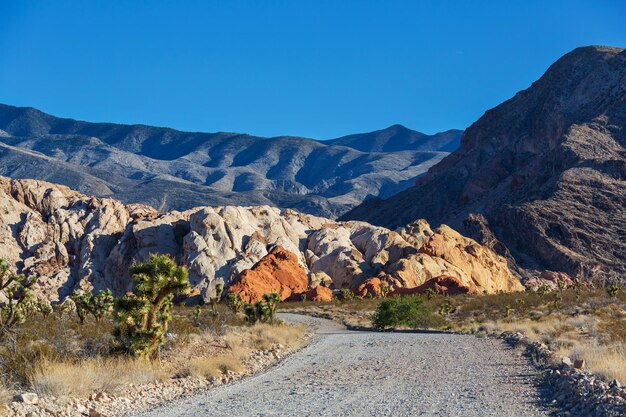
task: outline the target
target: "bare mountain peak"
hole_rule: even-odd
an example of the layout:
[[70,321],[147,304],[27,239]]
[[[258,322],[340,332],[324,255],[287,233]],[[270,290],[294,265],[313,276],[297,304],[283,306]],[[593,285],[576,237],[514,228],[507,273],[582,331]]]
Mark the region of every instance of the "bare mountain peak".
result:
[[440,163],[432,167],[417,185],[385,201],[377,200],[354,209],[344,218],[364,220],[392,228],[418,218],[425,218],[433,224],[445,223],[460,228],[471,213],[482,214],[495,233],[526,266],[546,268],[585,278],[616,279],[626,271],[626,192],[626,50],[618,48],[593,46],[578,48],[559,59],[532,86],[487,112],[465,131],[460,147]]

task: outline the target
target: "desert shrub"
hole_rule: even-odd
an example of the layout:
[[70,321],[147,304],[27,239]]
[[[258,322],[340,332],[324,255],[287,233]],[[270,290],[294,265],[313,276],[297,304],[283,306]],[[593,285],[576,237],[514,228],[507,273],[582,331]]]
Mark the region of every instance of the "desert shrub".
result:
[[340,289],[336,296],[336,299],[340,301],[350,301],[354,299],[354,293],[350,290],[346,288],[341,288],[343,289]]
[[115,306],[115,314],[116,326],[113,333],[116,339],[117,348],[139,357],[148,357],[154,359],[158,357],[160,347],[164,342],[164,338],[171,318],[170,310],[173,304],[174,296],[188,293],[190,286],[187,269],[179,266],[167,255],[151,255],[148,261],[136,264],[130,268],[134,283],[134,288],[132,293],[118,300]]
[[372,317],[373,326],[379,329],[384,329],[390,327],[415,327],[415,319],[419,309],[423,307],[423,300],[418,297],[396,297],[389,299],[385,299],[381,301]]
[[245,339],[249,342],[249,347],[256,349],[267,350],[277,344],[293,346],[300,346],[303,341],[303,335],[305,331],[305,328],[301,326],[281,325],[274,326],[264,323],[259,323],[252,327],[248,328],[248,335]]

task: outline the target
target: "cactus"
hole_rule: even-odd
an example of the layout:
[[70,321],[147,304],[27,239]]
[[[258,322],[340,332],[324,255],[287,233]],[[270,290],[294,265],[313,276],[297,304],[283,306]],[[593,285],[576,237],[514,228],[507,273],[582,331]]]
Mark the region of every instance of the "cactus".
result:
[[115,315],[116,325],[113,332],[117,348],[138,357],[145,357],[156,360],[159,356],[159,348],[164,342],[169,322],[171,318],[170,310],[173,304],[174,295],[188,294],[190,287],[187,269],[179,266],[167,255],[151,255],[148,261],[136,264],[130,268],[134,283],[133,291],[117,301],[115,305]]

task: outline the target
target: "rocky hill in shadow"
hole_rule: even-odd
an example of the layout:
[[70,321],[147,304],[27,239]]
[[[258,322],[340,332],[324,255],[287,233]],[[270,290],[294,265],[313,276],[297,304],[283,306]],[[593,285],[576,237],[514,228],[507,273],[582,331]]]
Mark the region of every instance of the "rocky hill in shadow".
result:
[[624,49],[605,47],[581,47],[564,56],[551,66],[544,75],[529,88],[516,94],[513,98],[488,111],[463,134],[460,148],[430,169],[417,185],[386,200],[371,199],[345,215],[342,219],[358,219],[393,228],[422,217],[434,224],[447,223],[487,243],[524,268],[550,269],[589,279],[626,281],[626,53]]

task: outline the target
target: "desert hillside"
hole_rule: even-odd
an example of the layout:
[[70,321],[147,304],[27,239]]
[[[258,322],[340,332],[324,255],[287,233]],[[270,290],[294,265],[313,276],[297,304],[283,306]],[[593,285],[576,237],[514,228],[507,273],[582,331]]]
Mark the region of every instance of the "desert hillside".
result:
[[67,185],[89,195],[115,198],[128,203],[145,203],[163,210],[183,210],[202,205],[271,205],[334,218],[371,196],[388,197],[412,185],[416,179],[458,146],[461,131],[451,130],[430,136],[396,125],[378,131],[323,141],[288,136],[267,138],[235,133],[195,133],[151,126],[85,122],[55,117],[35,109],[0,105],[0,174],[14,178],[33,178]]
[[392,228],[417,218],[425,218],[432,224],[446,223],[493,247],[502,255],[509,256],[524,268],[563,271],[573,276],[602,281],[623,280],[626,275],[626,123],[626,53],[624,49],[605,47],[582,47],[564,56],[551,66],[544,75],[529,88],[486,113],[463,134],[460,148],[431,169],[415,186],[386,200],[373,199],[349,212],[343,219],[357,219]]

